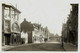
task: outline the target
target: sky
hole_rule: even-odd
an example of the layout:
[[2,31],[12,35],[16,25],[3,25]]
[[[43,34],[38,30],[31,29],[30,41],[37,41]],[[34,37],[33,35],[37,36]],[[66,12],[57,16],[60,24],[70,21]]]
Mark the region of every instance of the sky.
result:
[[32,23],[38,23],[42,25],[44,27],[46,27],[47,26],[50,32],[56,34],[56,33],[60,35],[61,35],[62,28],[62,24],[66,22],[67,20],[68,14],[70,14],[70,11],[71,7],[70,3],[72,3],[72,1],[66,0],[68,1],[62,0],[1,0],[9,3],[10,3],[15,6],[17,5],[17,7],[21,12],[19,22],[21,23],[24,19],[25,17],[26,19],[26,20]]

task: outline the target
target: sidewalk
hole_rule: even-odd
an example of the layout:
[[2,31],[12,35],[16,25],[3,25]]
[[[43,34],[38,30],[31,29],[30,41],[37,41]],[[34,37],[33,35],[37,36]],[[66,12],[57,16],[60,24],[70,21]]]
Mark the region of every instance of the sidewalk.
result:
[[13,48],[23,46],[27,44],[23,44],[19,45],[11,45],[13,46],[9,45],[2,46],[2,51],[6,51]]
[[75,45],[68,43],[64,43],[64,49],[67,51],[78,51],[78,49]]
[[6,46],[2,46],[2,51],[4,51],[8,50],[12,48],[15,48],[17,46],[13,46],[5,45]]
[[[2,51],[6,51],[13,48],[12,48],[21,47],[26,45],[32,45],[32,44],[36,44],[36,43],[30,43],[30,44],[27,43],[26,44],[16,45],[15,46],[14,45],[13,46],[10,46],[10,45],[5,45],[5,46],[2,46]],[[37,43],[38,44],[38,43]]]

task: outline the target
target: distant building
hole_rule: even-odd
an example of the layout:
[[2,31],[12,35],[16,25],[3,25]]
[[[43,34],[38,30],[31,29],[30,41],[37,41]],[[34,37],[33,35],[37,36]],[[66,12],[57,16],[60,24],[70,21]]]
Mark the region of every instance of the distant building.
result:
[[20,24],[21,28],[21,34],[22,42],[27,43],[32,43],[33,42],[32,39],[32,34],[33,32],[32,31],[34,30],[33,26],[30,22],[26,21],[26,19],[24,19],[24,21]]
[[51,41],[56,42],[61,42],[61,36],[60,36],[57,34],[55,35],[51,33],[49,37],[50,40],[48,41],[50,41],[53,42]]
[[33,37],[33,42],[36,43],[41,43],[45,42],[49,40],[49,31],[47,27],[43,28],[40,24],[34,23],[33,26],[34,26]]
[[17,8],[10,4],[3,3],[1,4],[2,8],[2,45],[10,45],[19,44],[20,42],[20,27],[18,22],[19,20],[19,14],[21,13]]
[[57,33],[54,37],[54,41],[61,42],[61,35],[60,37]]
[[43,43],[44,41],[44,35],[45,35],[43,30],[43,26],[42,28],[41,25],[35,23],[34,25],[33,23],[34,28],[33,35],[33,42],[36,43]]
[[54,40],[54,35],[55,34],[51,33],[49,35],[49,40]]

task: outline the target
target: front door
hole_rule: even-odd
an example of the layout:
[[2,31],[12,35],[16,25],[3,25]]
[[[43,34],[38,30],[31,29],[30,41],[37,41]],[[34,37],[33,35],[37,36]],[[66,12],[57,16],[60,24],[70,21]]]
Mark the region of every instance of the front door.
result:
[[5,45],[9,45],[10,43],[10,34],[5,34]]

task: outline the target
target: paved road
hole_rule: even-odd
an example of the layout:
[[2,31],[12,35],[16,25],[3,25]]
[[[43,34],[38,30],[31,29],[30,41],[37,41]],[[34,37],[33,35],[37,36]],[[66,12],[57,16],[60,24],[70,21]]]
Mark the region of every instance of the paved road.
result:
[[35,43],[37,44],[26,44],[22,46],[17,47],[7,50],[10,51],[64,51],[64,49],[62,48],[60,43],[37,43],[39,44]]

